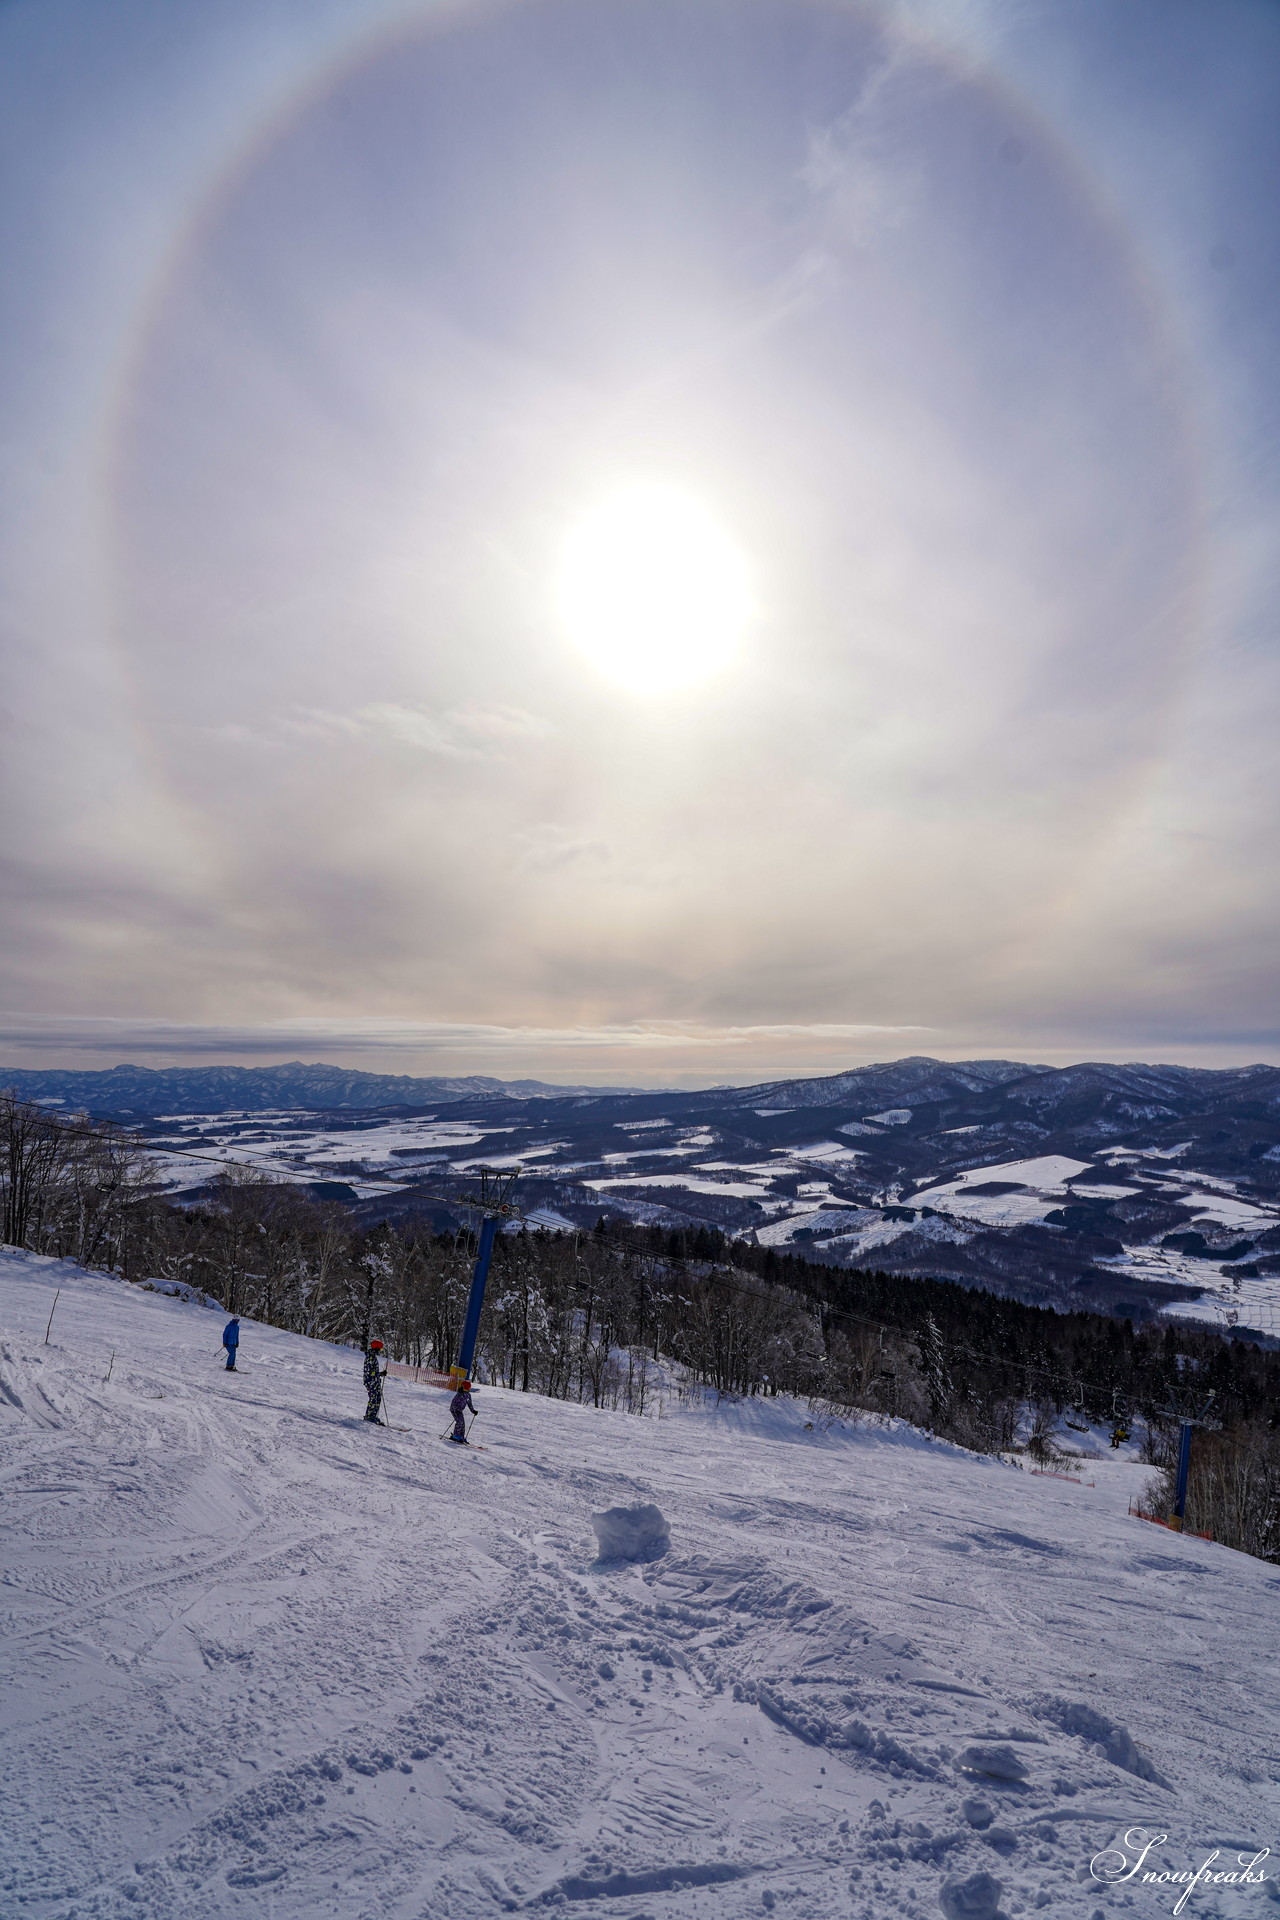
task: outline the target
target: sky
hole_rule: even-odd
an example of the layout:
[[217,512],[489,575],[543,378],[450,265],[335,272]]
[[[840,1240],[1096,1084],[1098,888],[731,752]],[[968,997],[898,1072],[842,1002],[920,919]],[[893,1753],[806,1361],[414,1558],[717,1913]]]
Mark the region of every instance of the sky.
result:
[[5,798],[0,1063],[17,1066],[320,1058],[383,1069],[652,1084],[743,1082],[903,1056],[1279,1062],[1277,838],[1280,298],[1280,8],[1257,0],[517,0],[13,1],[0,12],[0,320],[0,617]]

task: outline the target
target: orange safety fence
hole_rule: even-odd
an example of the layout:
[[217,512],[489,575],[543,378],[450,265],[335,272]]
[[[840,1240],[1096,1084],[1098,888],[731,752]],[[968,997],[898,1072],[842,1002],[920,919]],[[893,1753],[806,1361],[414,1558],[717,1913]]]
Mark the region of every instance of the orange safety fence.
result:
[[454,1383],[449,1373],[430,1368],[414,1366],[406,1363],[388,1361],[386,1370],[390,1375],[433,1387],[450,1388]]
[[1212,1534],[1197,1532],[1191,1529],[1173,1524],[1171,1520],[1163,1519],[1136,1509],[1131,1504],[1128,1510],[1130,1516],[1162,1527],[1169,1531],[1186,1534],[1192,1537],[1212,1542],[1215,1538]]

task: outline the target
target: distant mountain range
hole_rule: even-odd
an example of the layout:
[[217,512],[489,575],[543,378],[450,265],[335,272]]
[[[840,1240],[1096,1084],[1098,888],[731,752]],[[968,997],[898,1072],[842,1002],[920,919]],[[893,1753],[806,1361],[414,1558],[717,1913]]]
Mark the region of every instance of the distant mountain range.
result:
[[[97,1070],[0,1068],[0,1089],[13,1089],[26,1099],[56,1101],[104,1115],[153,1114],[167,1111],[211,1113],[415,1106],[471,1097],[494,1098],[638,1097],[636,1088],[549,1083],[534,1079],[508,1081],[481,1075],[424,1077],[375,1073],[325,1064],[292,1063],[264,1066],[214,1065],[157,1069],[128,1064]],[[1045,1111],[1064,1102],[1113,1094],[1122,1099],[1169,1101],[1232,1099],[1239,1092],[1255,1093],[1268,1075],[1280,1086],[1280,1069],[1263,1066],[1223,1070],[1138,1065],[1087,1065],[1058,1069],[1001,1060],[946,1062],[917,1056],[821,1076],[687,1092],[642,1089],[639,1094],[714,1108],[769,1105],[780,1110],[910,1102],[915,1109],[984,1095],[1016,1083],[1036,1084],[1035,1104]]]
[[568,1087],[531,1080],[506,1082],[485,1076],[423,1077],[378,1074],[326,1065],[295,1062],[278,1066],[246,1067],[231,1065],[154,1069],[126,1064],[103,1070],[57,1070],[0,1068],[0,1090],[14,1090],[26,1100],[55,1101],[99,1115],[117,1117],[193,1111],[207,1113],[413,1106],[467,1096],[563,1097],[576,1092],[627,1092],[624,1088],[609,1089]]
[[418,1078],[312,1065],[0,1072],[0,1087],[131,1123],[152,1141],[170,1191],[194,1191],[225,1155],[347,1201],[365,1219],[427,1217],[448,1224],[448,1196],[469,1187],[478,1164],[523,1165],[520,1192],[527,1209],[585,1228],[605,1213],[677,1228],[705,1223],[828,1263],[956,1279],[1036,1303],[1146,1315],[1161,1308],[1280,1335],[1280,1067],[1207,1070],[1175,1066],[1087,1064],[1058,1069],[1007,1061],[946,1062],[917,1056],[826,1076],[693,1091],[574,1087],[475,1076]]

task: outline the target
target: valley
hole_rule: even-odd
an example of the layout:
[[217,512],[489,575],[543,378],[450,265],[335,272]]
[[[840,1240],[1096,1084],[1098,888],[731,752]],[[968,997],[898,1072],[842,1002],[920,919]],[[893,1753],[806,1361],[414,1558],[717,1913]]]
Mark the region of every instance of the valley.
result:
[[522,1170],[519,1202],[532,1225],[584,1231],[604,1215],[693,1231],[702,1226],[835,1265],[952,1279],[1036,1304],[1145,1317],[1170,1312],[1218,1326],[1280,1335],[1280,1070],[1266,1066],[1220,1071],[1144,1065],[1084,1065],[1058,1070],[1004,1061],[943,1062],[917,1057],[817,1078],[694,1091],[557,1088],[540,1083],[395,1078],[314,1067],[114,1070],[109,1074],[6,1073],[21,1096],[110,1118],[138,1133],[157,1184],[176,1199],[194,1200],[233,1163],[348,1206],[364,1221],[424,1219],[441,1231],[467,1218],[463,1199],[481,1166]]

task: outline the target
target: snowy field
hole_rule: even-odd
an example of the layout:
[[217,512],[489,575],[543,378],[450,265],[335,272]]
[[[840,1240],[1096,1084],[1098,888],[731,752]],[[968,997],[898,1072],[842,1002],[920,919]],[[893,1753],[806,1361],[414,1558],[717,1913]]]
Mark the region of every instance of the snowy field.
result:
[[[276,1181],[302,1183],[340,1175],[363,1197],[384,1192],[389,1181],[440,1170],[466,1171],[473,1160],[458,1151],[513,1130],[499,1126],[485,1129],[428,1116],[337,1130],[308,1126],[298,1114],[161,1116],[171,1147],[153,1146],[148,1151],[148,1175],[165,1192],[185,1189],[232,1166],[246,1166]],[[534,1148],[525,1157],[535,1157],[549,1148]],[[490,1155],[484,1164],[500,1164]]]
[[[801,1198],[756,1234],[760,1243],[782,1247],[800,1243],[815,1233],[853,1260],[873,1261],[876,1253],[909,1233],[914,1241],[963,1242],[972,1227],[996,1228],[1043,1224],[1067,1201],[1129,1199],[1145,1189],[1095,1175],[1090,1164],[1061,1155],[987,1164],[968,1169],[954,1179],[911,1190],[906,1208],[933,1210],[906,1221],[873,1209],[838,1209],[831,1203]],[[1122,1254],[1094,1256],[1097,1267],[1132,1273],[1150,1284],[1198,1288],[1195,1300],[1170,1300],[1160,1311],[1223,1329],[1252,1328],[1280,1338],[1280,1277],[1243,1275],[1223,1266],[1221,1254],[1195,1255],[1157,1240],[1126,1245]],[[1280,1226],[1280,1207],[1239,1198],[1234,1181],[1185,1168],[1176,1179],[1162,1178],[1153,1190],[1184,1206],[1188,1228],[1228,1230],[1231,1235],[1263,1234]],[[1153,1163],[1161,1169],[1179,1150],[1110,1149],[1097,1158],[1106,1172]]]
[[[1255,1194],[1249,1184],[1182,1164],[1192,1144],[1100,1147],[1091,1161],[1057,1153],[1005,1160],[970,1143],[977,1162],[945,1178],[924,1174],[886,1182],[867,1173],[867,1152],[827,1136],[730,1155],[726,1136],[705,1123],[687,1127],[664,1118],[601,1120],[569,1103],[541,1103],[535,1120],[502,1120],[511,1103],[498,1101],[491,1120],[450,1120],[431,1113],[392,1119],[347,1114],[341,1121],[300,1110],[159,1116],[145,1129],[149,1174],[166,1193],[188,1192],[232,1165],[246,1165],[280,1182],[337,1181],[362,1200],[472,1174],[483,1165],[572,1182],[584,1203],[598,1196],[635,1219],[667,1218],[652,1197],[669,1195],[672,1208],[707,1198],[752,1205],[730,1230],[753,1233],[760,1243],[803,1250],[815,1237],[846,1264],[873,1263],[907,1239],[915,1263],[928,1259],[930,1243],[944,1250],[1001,1229],[1041,1228],[1052,1237],[1065,1232],[1055,1221],[1065,1204],[1154,1199],[1166,1208],[1162,1224],[1127,1227],[1122,1215],[1098,1221],[1099,1230],[1125,1250],[1093,1256],[1094,1266],[1132,1275],[1159,1305],[1162,1289],[1198,1289],[1196,1300],[1171,1300],[1160,1310],[1220,1326],[1252,1328],[1280,1338],[1280,1276],[1265,1271],[1280,1233],[1280,1203]],[[835,1127],[836,1134],[882,1137],[912,1121],[912,1109],[894,1107]],[[1210,1236],[1201,1252],[1164,1244],[1171,1227]],[[929,1151],[981,1129],[963,1127],[926,1138]],[[1264,1273],[1241,1273],[1242,1254],[1263,1254]]]
[[[1238,1870],[1235,1854],[1280,1845],[1280,1569],[1127,1517],[1147,1470],[1110,1457],[1082,1462],[1080,1481],[1039,1477],[899,1430],[806,1427],[806,1409],[781,1400],[629,1417],[485,1388],[475,1453],[442,1446],[444,1395],[391,1380],[388,1432],[365,1425],[357,1354],[246,1323],[237,1376],[220,1370],[222,1314],[28,1255],[0,1254],[0,1420],[4,1517],[1,1915],[388,1920],[541,1911],[622,1920],[993,1915],[1033,1912],[1064,1920],[1172,1912],[1182,1886],[1095,1879],[1089,1862],[1140,1829],[1155,1839],[1145,1871]],[[670,1551],[643,1565],[596,1564],[592,1514],[649,1501],[669,1520]],[[1271,1859],[1261,1885],[1195,1888],[1180,1911],[1205,1917],[1276,1913]]]

